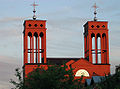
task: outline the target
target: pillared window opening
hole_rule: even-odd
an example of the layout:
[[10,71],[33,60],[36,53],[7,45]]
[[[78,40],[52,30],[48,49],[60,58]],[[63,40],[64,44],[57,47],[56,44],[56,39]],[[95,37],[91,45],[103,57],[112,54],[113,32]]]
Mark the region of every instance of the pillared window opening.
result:
[[44,35],[42,31],[39,35],[36,31],[33,35],[30,31],[28,34],[28,63],[43,63],[44,59],[43,53],[44,51],[44,41],[43,43],[44,39]]

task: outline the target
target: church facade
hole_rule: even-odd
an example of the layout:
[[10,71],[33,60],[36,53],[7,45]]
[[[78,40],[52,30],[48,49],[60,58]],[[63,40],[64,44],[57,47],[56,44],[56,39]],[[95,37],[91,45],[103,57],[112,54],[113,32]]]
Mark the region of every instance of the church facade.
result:
[[33,70],[39,66],[40,68],[43,67],[44,67],[46,70],[49,65],[47,64],[49,63],[52,65],[62,65],[65,63],[68,67],[68,69],[73,69],[73,72],[75,76],[75,78],[79,78],[83,75],[85,79],[93,78],[91,77],[94,76],[104,76],[110,74],[109,54],[109,49],[108,26],[108,22],[104,21],[95,21],[97,20],[92,21],[88,21],[84,26],[84,54],[85,54],[83,58],[47,58],[46,55],[46,30],[47,32],[46,24],[46,20],[38,20],[34,19],[32,20],[25,20],[24,25],[24,32],[23,30],[24,38],[24,63],[23,67],[24,71],[24,77],[26,77],[28,73],[32,72]]

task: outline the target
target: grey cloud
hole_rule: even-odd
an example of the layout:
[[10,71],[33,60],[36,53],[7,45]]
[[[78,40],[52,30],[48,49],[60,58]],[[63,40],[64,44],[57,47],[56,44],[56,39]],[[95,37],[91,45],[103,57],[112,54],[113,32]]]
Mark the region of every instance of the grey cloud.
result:
[[19,31],[20,29],[18,31],[16,27],[16,29],[14,28],[7,28],[5,29],[1,29],[0,32],[0,37],[4,37],[0,39],[5,39],[7,37],[11,38],[12,37],[20,37],[22,35],[22,31],[23,30]]
[[47,52],[48,56],[65,56],[63,57],[67,56],[68,58],[68,56],[72,57],[73,55],[73,57],[77,56],[75,57],[80,57],[82,55],[83,51],[83,28],[82,26],[85,21],[86,23],[86,17],[85,19],[83,18],[75,17],[77,18],[72,17],[70,18],[69,18],[58,20],[51,20],[47,23],[50,23],[48,24],[47,37],[47,48],[48,48]]
[[15,68],[19,68],[17,67],[21,68],[21,66],[22,68],[21,63],[17,58],[5,56],[0,56],[0,67],[1,65],[0,70],[0,89],[10,89],[11,86],[13,86],[9,83],[10,79],[15,79],[14,72],[15,74]]
[[24,20],[26,18],[20,17],[5,17],[0,19],[0,23],[6,23],[15,22],[19,22]]
[[23,59],[21,59],[16,57],[10,56],[6,56],[0,55],[0,62],[2,62],[15,65],[15,64],[19,64],[20,65],[22,63],[19,61]]

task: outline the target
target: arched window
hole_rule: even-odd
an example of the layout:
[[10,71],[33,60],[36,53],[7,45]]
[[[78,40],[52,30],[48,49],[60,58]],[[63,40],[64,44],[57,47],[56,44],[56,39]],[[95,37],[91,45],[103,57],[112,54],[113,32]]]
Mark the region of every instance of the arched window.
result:
[[97,51],[98,59],[98,63],[101,63],[101,37],[99,33],[97,35]]
[[103,42],[103,49],[106,49],[106,34],[104,33],[102,34]]
[[44,44],[42,43],[44,43],[43,40],[44,38],[43,37],[44,35],[42,31],[39,35],[39,45],[40,51],[39,49],[40,53],[39,55],[40,63],[43,63],[43,54],[42,54],[44,50],[43,51],[44,47],[43,49]]
[[32,33],[30,31],[28,34],[28,63],[31,63],[31,58],[32,60],[31,55],[31,53],[32,49],[31,51],[32,42],[31,44]]
[[91,34],[92,42],[92,63],[96,63],[95,58],[95,34],[93,33]]
[[83,76],[88,77],[90,76],[88,72],[88,71],[85,70],[85,69],[81,69],[77,71],[75,75],[75,77],[79,77]]
[[36,31],[34,34],[34,63],[38,63],[38,56],[37,58],[38,52],[38,43],[37,38],[38,40],[38,35]]

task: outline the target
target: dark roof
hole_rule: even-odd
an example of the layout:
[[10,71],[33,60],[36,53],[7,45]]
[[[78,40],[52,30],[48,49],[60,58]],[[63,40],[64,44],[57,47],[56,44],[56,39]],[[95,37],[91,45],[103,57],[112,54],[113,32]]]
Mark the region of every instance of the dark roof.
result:
[[71,60],[72,60],[76,61],[80,59],[81,58],[47,58],[48,63],[50,64],[54,64],[61,65]]

